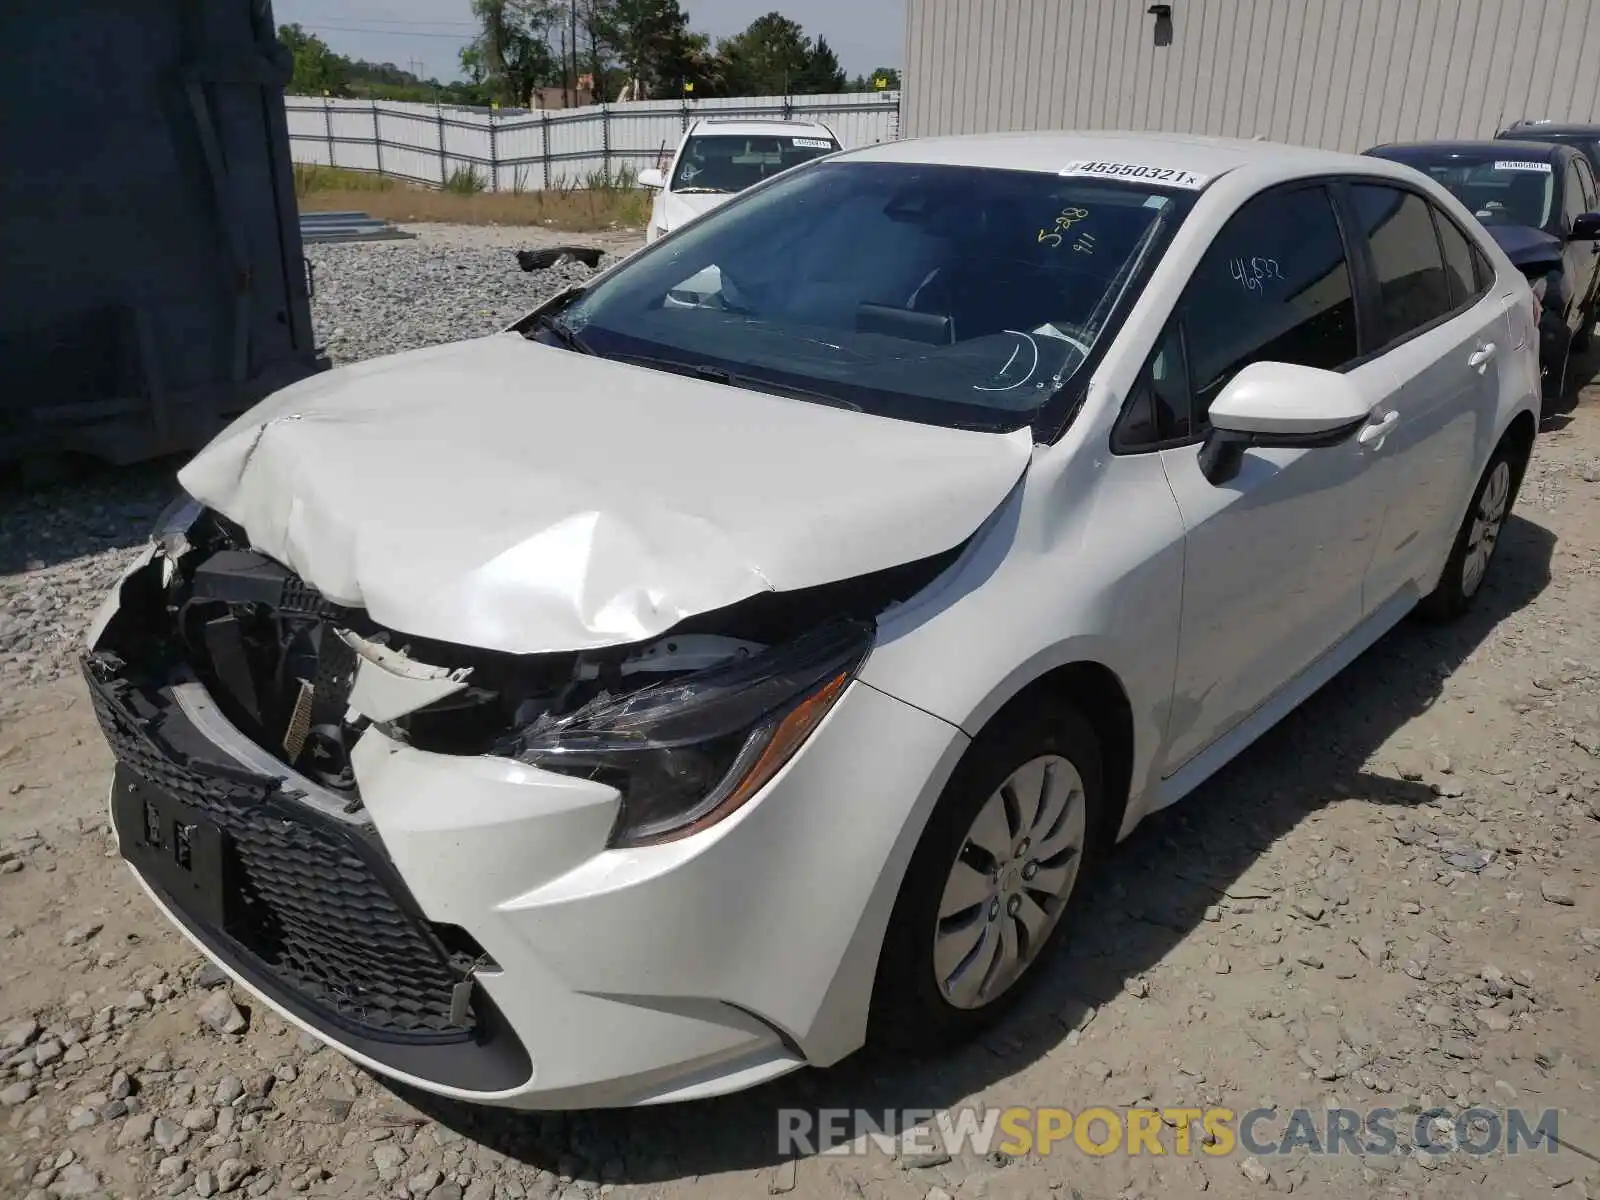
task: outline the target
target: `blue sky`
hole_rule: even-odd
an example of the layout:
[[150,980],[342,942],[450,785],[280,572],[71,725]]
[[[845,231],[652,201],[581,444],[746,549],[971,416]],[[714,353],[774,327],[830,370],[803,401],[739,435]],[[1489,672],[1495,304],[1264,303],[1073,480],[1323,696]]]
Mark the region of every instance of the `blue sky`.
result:
[[[322,38],[338,53],[415,70],[424,77],[453,78],[458,74],[458,51],[474,32],[468,0],[273,0],[274,17],[279,24],[299,23]],[[825,36],[848,73],[863,74],[878,66],[900,66],[903,55],[904,0],[808,0],[802,5],[780,6],[773,0],[681,0],[694,29],[720,37],[739,32],[755,18],[776,8],[802,25],[810,36]]]

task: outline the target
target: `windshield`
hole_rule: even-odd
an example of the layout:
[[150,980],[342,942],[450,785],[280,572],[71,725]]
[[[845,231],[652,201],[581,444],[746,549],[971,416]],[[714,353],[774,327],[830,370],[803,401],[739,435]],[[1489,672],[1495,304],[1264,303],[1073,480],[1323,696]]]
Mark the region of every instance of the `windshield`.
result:
[[1555,178],[1550,161],[1524,160],[1513,153],[1476,162],[1457,158],[1438,162],[1404,161],[1429,175],[1453,193],[1486,225],[1509,225],[1545,228],[1550,221],[1555,200]]
[[879,414],[932,423],[992,429],[1019,429],[1088,358],[1136,270],[1168,236],[1187,206],[1175,196],[1128,183],[1062,177],[1053,173],[897,163],[836,161],[815,164],[725,205],[630,259],[581,297],[563,316],[587,349],[602,356],[651,359],[650,365],[724,377],[749,386],[797,392]]
[[674,192],[737,193],[789,167],[841,149],[836,141],[822,136],[757,136],[722,134],[692,136],[682,151],[670,187]]

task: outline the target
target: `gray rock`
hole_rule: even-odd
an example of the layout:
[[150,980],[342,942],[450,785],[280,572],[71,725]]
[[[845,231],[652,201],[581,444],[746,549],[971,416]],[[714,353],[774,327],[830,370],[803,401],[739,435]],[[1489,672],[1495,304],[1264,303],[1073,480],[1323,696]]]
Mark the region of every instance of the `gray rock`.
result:
[[118,1131],[116,1144],[119,1149],[135,1148],[150,1140],[153,1135],[156,1119],[152,1114],[141,1113],[128,1117]]
[[158,1146],[165,1150],[172,1151],[182,1146],[189,1136],[189,1132],[177,1123],[163,1116],[156,1119],[152,1129],[152,1135]]
[[407,1159],[406,1150],[390,1141],[375,1146],[372,1152],[372,1162],[381,1179],[386,1182],[392,1182],[397,1179],[401,1168]]
[[1575,902],[1572,888],[1567,882],[1546,877],[1541,884],[1541,894],[1546,901],[1560,906],[1573,906]]
[[244,1161],[236,1157],[231,1157],[224,1160],[217,1169],[217,1181],[218,1191],[225,1194],[234,1191],[253,1169]]
[[67,1167],[50,1186],[51,1193],[59,1197],[86,1197],[93,1196],[100,1192],[102,1185],[99,1177],[81,1164],[75,1163]]
[[202,1023],[220,1034],[231,1035],[243,1032],[247,1026],[247,1021],[227,990],[212,992],[197,1008],[196,1014]]
[[14,1051],[30,1045],[42,1031],[38,1022],[30,1017],[9,1025],[0,1036],[0,1052]]

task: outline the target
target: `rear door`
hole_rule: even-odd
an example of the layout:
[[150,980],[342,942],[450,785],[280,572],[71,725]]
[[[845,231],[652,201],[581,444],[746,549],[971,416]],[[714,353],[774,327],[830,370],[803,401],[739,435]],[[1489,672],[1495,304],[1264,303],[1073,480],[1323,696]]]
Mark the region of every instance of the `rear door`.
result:
[[1447,555],[1477,471],[1479,441],[1493,427],[1499,391],[1496,357],[1510,353],[1508,315],[1512,297],[1495,294],[1492,271],[1478,261],[1470,238],[1441,207],[1403,185],[1368,180],[1351,183],[1344,191],[1349,221],[1366,261],[1368,313],[1378,360],[1387,364],[1393,384],[1383,415],[1387,433],[1371,442],[1376,477],[1389,502],[1363,586],[1363,610],[1370,614],[1406,590],[1427,588]]

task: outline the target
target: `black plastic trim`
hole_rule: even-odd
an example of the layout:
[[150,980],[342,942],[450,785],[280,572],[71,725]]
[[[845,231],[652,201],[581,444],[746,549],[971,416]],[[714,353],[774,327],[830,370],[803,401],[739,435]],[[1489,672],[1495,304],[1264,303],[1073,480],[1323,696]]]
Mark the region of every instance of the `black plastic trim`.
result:
[[[241,978],[249,989],[276,1005],[342,1049],[400,1073],[448,1087],[485,1093],[509,1090],[527,1082],[534,1074],[530,1055],[480,984],[475,986],[473,1005],[481,1026],[474,1040],[412,1043],[384,1041],[362,1035],[330,1019],[256,965],[252,955],[210,927],[192,918],[184,906],[140,869],[131,856],[127,861],[172,917],[211,957]],[[113,786],[119,792],[133,785],[150,786],[122,764],[117,765]],[[118,839],[125,847],[135,841],[117,826]]]

